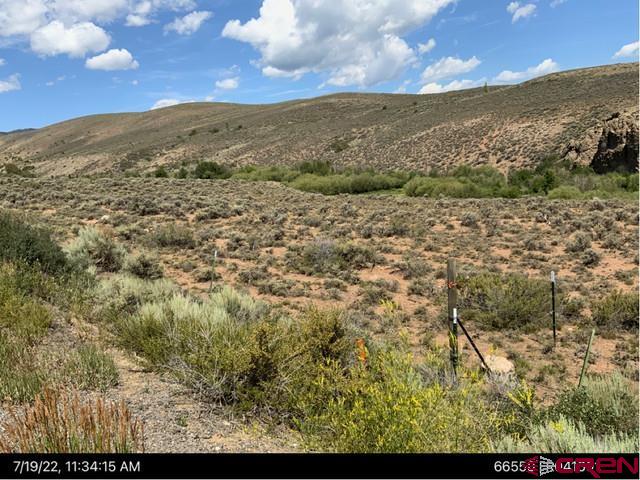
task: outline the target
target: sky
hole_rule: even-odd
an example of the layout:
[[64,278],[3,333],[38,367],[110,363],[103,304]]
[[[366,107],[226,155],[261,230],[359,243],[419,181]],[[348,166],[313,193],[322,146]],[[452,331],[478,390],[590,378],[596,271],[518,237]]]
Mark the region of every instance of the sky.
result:
[[259,104],[313,97],[344,91],[430,94],[485,85],[517,83],[555,71],[638,60],[638,0],[303,0],[0,0],[0,131],[39,127],[88,114],[149,110],[184,102],[205,101]]

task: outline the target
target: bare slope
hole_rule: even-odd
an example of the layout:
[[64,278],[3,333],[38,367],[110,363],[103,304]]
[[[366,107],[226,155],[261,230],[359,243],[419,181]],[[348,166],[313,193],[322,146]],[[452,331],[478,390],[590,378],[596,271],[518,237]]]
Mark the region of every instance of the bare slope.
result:
[[631,134],[637,145],[638,63],[632,63],[563,72],[513,86],[478,89],[434,95],[343,94],[270,105],[245,105],[210,103],[187,104],[148,112],[89,116],[60,123],[42,129],[0,136],[0,163],[32,164],[41,174],[56,175],[132,169],[143,170],[155,165],[212,160],[234,165],[259,164],[289,164],[312,159],[330,160],[340,166],[370,166],[380,169],[411,169],[446,168],[463,163],[472,165],[489,164],[504,169],[534,164],[546,155],[555,154],[583,163],[592,162],[611,117],[621,115],[615,122],[626,125],[621,142]]

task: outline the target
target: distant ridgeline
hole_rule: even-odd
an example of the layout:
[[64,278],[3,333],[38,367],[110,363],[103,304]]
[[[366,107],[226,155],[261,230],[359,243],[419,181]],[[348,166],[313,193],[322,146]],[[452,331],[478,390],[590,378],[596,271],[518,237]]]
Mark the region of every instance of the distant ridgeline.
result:
[[[20,169],[31,165],[35,175],[145,174],[163,165],[170,171],[193,167],[204,161],[218,164],[237,172],[248,166],[295,169],[304,162],[329,163],[335,173],[369,169],[393,177],[390,172],[452,172],[461,165],[472,167],[491,166],[506,175],[516,170],[535,169],[549,157],[604,173],[618,171],[634,173],[638,166],[638,62],[560,72],[511,86],[498,86],[427,95],[346,93],[266,105],[245,105],[222,103],[193,103],[136,113],[96,115],[74,119],[32,131],[14,132],[0,136],[0,165],[13,162]],[[352,187],[333,187],[341,178],[322,188],[314,185],[305,188],[329,190],[369,190],[360,176]],[[399,180],[379,177],[376,181],[384,188],[397,188]],[[308,185],[310,179],[298,180]]]

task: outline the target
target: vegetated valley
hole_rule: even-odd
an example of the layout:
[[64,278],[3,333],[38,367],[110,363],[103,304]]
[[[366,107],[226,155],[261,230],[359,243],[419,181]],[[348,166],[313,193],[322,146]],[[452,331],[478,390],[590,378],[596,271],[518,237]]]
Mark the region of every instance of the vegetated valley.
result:
[[[627,64],[555,74],[519,85],[434,95],[344,95],[265,106],[189,104],[150,112],[81,118],[41,129],[3,134],[0,142],[0,451],[237,452],[329,451],[346,452],[638,452],[638,65]],[[485,369],[465,336],[459,335],[460,366],[455,378],[450,365],[447,300],[447,260],[457,260],[458,314],[490,367]],[[557,273],[557,342],[552,341],[550,271]],[[587,344],[594,328],[596,334],[587,357]],[[578,387],[585,357],[587,370]]]

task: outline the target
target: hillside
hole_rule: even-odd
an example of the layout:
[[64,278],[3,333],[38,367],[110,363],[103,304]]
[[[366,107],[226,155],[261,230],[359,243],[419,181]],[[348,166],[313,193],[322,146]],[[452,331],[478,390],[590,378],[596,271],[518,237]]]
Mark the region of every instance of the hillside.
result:
[[245,105],[214,103],[193,103],[141,113],[95,115],[71,120],[33,131],[18,132],[0,136],[0,162],[33,166],[40,175],[60,175],[148,169],[159,164],[176,164],[210,160],[231,165],[264,164],[291,164],[310,159],[330,160],[337,166],[369,166],[379,169],[425,170],[433,167],[446,168],[462,163],[472,165],[490,164],[502,169],[532,165],[547,155],[554,154],[585,164],[595,161],[604,169],[622,164],[637,166],[638,63],[631,63],[562,72],[513,86],[495,87],[432,95],[341,94],[269,105]]

